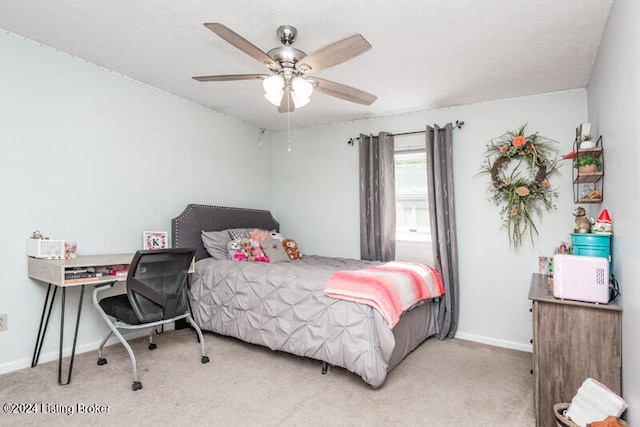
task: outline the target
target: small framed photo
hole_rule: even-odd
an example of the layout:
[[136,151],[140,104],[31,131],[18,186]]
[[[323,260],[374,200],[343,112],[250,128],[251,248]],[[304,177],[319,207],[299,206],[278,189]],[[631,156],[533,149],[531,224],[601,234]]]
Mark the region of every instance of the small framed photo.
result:
[[168,242],[168,232],[148,231],[143,231],[143,250],[149,250],[164,249],[169,247]]

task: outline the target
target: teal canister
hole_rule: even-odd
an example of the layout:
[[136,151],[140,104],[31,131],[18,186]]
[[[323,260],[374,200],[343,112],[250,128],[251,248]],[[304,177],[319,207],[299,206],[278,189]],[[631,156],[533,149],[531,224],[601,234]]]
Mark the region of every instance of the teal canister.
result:
[[594,256],[607,258],[610,263],[611,261],[611,234],[585,233],[574,233],[570,236],[572,237],[573,255]]

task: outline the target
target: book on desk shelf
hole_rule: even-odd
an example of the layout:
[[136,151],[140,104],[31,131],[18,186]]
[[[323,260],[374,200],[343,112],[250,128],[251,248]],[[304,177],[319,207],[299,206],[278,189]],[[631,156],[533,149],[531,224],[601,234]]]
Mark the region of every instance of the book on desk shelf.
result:
[[65,282],[66,280],[77,279],[82,279],[87,278],[96,277],[97,275],[95,271],[85,270],[68,270],[66,271],[65,272]]

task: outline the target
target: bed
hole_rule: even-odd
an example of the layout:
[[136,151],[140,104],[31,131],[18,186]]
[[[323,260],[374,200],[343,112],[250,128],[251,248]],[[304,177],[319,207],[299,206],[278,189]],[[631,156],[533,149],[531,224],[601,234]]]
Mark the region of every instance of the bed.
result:
[[[429,337],[438,333],[434,300],[427,300],[404,312],[392,329],[379,311],[367,305],[325,296],[325,285],[331,274],[337,271],[356,270],[381,264],[376,262],[308,255],[304,253],[301,259],[289,262],[241,262],[225,259],[216,259],[209,255],[203,243],[201,232],[217,232],[239,228],[254,228],[279,231],[280,227],[269,211],[263,210],[191,204],[179,215],[172,219],[172,239],[174,247],[196,247],[196,261],[189,292],[193,318],[202,329],[299,356],[315,359],[329,365],[342,367],[356,374],[374,388],[381,387],[388,375],[408,354]],[[303,251],[305,242],[300,242]]]

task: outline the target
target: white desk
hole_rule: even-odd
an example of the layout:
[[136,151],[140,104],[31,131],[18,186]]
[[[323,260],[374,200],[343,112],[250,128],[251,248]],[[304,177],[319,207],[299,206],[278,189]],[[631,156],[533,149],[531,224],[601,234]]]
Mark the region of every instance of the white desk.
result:
[[[58,384],[61,386],[69,384],[72,372],[83,299],[84,290],[86,285],[93,285],[126,280],[126,277],[107,275],[96,278],[90,278],[80,281],[65,281],[65,271],[81,268],[100,267],[106,267],[118,265],[123,265],[127,268],[135,254],[109,254],[105,255],[95,255],[79,256],[74,259],[46,259],[28,258],[28,277],[49,284],[45,300],[31,366],[35,367],[38,363],[40,353],[45,336],[52,308],[58,288],[62,288],[59,355],[58,368]],[[71,287],[75,288],[80,287],[80,295],[69,367],[66,383],[62,383],[62,367],[64,335],[64,324],[66,289]],[[53,295],[50,294],[53,287]]]

